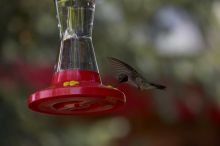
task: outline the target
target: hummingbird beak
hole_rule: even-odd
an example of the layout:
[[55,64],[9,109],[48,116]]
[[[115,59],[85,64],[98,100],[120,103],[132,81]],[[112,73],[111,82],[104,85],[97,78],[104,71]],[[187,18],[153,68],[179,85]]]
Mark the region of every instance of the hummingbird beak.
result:
[[157,88],[158,89],[162,90],[166,89],[166,86],[152,83],[149,84]]

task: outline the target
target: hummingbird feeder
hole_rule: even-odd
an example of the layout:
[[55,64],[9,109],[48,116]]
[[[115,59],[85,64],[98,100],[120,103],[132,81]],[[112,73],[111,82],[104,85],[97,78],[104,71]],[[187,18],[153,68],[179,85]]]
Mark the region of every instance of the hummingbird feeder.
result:
[[66,115],[87,114],[105,112],[111,112],[124,104],[126,99],[124,93],[117,89],[110,86],[106,86],[102,84],[99,73],[92,41],[92,31],[94,16],[95,4],[95,0],[55,0],[58,21],[59,25],[61,42],[58,60],[52,79],[51,86],[46,89],[33,93],[28,99],[29,108],[35,111],[49,114],[62,115]]

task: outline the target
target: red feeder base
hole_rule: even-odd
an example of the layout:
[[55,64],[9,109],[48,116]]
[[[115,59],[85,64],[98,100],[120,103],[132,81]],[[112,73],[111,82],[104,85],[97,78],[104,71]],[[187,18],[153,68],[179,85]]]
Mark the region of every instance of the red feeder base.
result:
[[119,90],[111,87],[105,86],[101,84],[100,78],[98,73],[93,71],[73,70],[68,70],[66,71],[58,72],[54,74],[52,82],[52,86],[47,89],[39,91],[33,94],[29,97],[28,102],[29,108],[35,111],[49,114],[62,115],[87,114],[101,112],[112,111],[116,109],[125,103],[125,95]]

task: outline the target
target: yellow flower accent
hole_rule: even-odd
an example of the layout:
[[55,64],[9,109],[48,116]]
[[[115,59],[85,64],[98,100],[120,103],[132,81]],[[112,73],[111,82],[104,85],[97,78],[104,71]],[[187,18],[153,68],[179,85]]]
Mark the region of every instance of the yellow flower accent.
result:
[[79,82],[74,80],[70,81],[67,81],[63,83],[64,88],[65,87],[70,86],[74,86],[79,85]]
[[74,86],[79,85],[79,82],[77,81],[72,80],[72,82],[71,80],[69,85],[71,86]]
[[71,82],[67,81],[63,83],[63,86],[66,87],[70,85],[70,83]]
[[108,85],[105,87],[112,88],[114,89],[115,88],[111,85]]

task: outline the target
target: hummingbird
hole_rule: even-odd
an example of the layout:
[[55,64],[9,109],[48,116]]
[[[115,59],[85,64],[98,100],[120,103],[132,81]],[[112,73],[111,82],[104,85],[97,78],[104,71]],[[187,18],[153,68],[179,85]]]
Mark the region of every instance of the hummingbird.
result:
[[113,57],[108,57],[108,59],[110,62],[112,66],[116,71],[117,75],[117,79],[119,83],[129,82],[134,85],[140,90],[153,89],[158,89],[163,90],[167,87],[166,86],[151,82],[150,82],[146,79],[132,67],[126,63],[120,60]]

